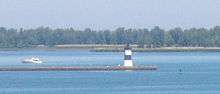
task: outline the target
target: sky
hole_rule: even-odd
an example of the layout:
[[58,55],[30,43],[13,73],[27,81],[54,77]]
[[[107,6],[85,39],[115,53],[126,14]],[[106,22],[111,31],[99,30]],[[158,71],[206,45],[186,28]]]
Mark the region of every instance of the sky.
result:
[[98,29],[114,29],[118,27],[135,28],[151,28],[155,26],[160,26],[161,28],[168,29],[176,27],[188,28],[195,27],[199,28],[204,27],[208,28],[213,26],[220,25],[220,0],[0,0],[0,27],[15,28],[34,28],[42,26],[46,26],[54,28],[67,28],[72,27],[76,29],[83,29],[87,28]]

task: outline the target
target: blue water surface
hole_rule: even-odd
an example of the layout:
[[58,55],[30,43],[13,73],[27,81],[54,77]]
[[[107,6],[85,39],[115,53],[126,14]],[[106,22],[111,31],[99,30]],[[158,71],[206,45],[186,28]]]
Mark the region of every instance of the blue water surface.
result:
[[[0,72],[0,94],[69,94],[220,94],[220,52],[146,52],[142,53],[134,53],[133,57],[133,61],[138,65],[154,65],[158,66],[158,71],[122,71],[100,72],[92,71],[94,72],[60,71],[45,71],[23,72]],[[16,66],[29,66],[33,67],[38,66],[91,66],[114,65],[123,64],[123,53],[119,52],[98,52],[76,51],[67,51],[0,51],[0,67]],[[37,57],[41,58],[45,62],[42,64],[24,64],[20,61],[29,57]]]

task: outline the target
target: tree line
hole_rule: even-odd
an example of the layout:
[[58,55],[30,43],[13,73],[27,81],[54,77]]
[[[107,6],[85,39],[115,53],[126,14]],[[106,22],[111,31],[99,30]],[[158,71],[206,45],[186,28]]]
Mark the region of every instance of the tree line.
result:
[[128,43],[133,44],[138,44],[140,48],[141,47],[155,48],[156,47],[219,47],[220,45],[220,26],[216,26],[212,28],[208,29],[204,28],[191,28],[189,29],[175,28],[168,30],[161,29],[161,28],[157,26],[149,30],[145,28],[141,29],[129,29],[123,28],[121,27],[114,30],[98,30],[100,31],[90,29],[88,28],[84,30],[76,30],[72,28],[64,28],[52,29],[48,27],[41,27],[33,29],[25,29],[21,28],[19,29],[0,27],[0,48],[21,48],[32,47],[38,45],[43,45],[51,47],[55,45],[76,44],[124,44]]

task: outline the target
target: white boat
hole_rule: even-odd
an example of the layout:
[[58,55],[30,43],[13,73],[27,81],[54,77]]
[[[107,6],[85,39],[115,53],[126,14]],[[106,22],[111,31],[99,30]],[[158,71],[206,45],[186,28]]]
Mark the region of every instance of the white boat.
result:
[[39,64],[43,62],[38,58],[31,57],[33,58],[28,58],[23,60],[22,62],[25,63],[30,63]]

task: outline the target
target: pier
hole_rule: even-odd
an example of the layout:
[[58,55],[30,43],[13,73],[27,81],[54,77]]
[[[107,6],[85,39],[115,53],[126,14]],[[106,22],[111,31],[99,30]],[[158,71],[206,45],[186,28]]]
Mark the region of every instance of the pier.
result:
[[126,70],[135,71],[150,71],[157,70],[157,67],[155,66],[138,66],[132,67],[116,66],[105,66],[93,67],[89,67],[83,66],[85,67],[81,66],[83,67],[76,66],[64,67],[56,66],[58,67],[0,67],[0,71],[128,71]]

